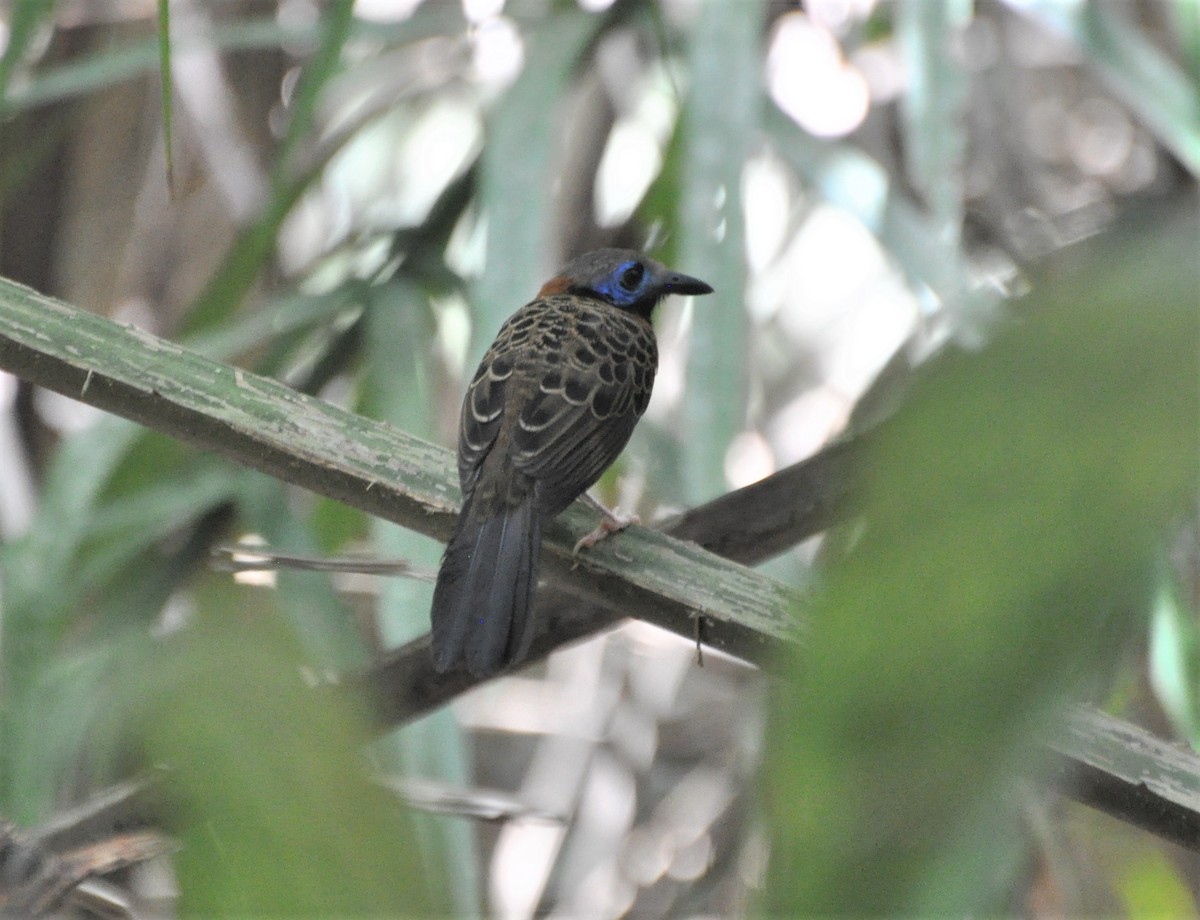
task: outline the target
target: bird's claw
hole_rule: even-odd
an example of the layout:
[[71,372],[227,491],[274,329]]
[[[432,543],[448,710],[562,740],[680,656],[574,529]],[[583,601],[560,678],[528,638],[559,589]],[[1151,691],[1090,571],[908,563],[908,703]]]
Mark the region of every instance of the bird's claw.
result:
[[572,555],[576,556],[582,549],[589,548],[611,535],[617,533],[631,525],[640,523],[640,518],[635,513],[624,517],[606,509],[602,509],[602,517],[596,528],[578,540],[573,547]]

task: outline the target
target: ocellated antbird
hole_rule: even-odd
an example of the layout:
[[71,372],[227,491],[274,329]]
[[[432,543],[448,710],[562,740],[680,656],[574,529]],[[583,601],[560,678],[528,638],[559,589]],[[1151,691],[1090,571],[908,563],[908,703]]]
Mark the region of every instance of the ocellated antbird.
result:
[[[532,609],[537,582],[543,523],[558,514],[590,487],[621,452],[649,401],[657,366],[657,348],[650,317],[659,300],[670,294],[707,294],[713,289],[701,280],[673,271],[634,250],[602,249],[575,258],[503,324],[466,391],[460,425],[457,461],[464,502],[441,564],[431,610],[433,654],[436,669],[441,673],[463,662],[472,675],[485,676],[524,659],[534,636]],[[612,518],[597,531],[611,530]]]

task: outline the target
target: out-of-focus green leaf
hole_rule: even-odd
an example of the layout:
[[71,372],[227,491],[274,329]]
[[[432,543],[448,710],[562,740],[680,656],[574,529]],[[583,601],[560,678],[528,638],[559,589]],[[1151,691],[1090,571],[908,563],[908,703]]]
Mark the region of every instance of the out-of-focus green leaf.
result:
[[1174,865],[1160,850],[1145,849],[1122,867],[1117,883],[1118,891],[1131,920],[1150,920],[1154,918],[1173,918],[1180,920],[1197,917],[1196,904],[1187,885]]
[[1008,0],[1017,9],[1032,14],[1076,43],[1112,90],[1135,112],[1162,143],[1169,148],[1194,176],[1200,176],[1200,85],[1189,79],[1170,58],[1147,38],[1129,25],[1114,5],[1102,3],[1083,3],[1066,0]]
[[64,618],[75,614],[64,592],[72,592],[75,552],[85,538],[90,510],[113,467],[124,455],[138,428],[130,423],[108,420],[94,429],[64,442],[49,470],[39,512],[24,536],[0,549],[4,586],[5,640],[2,647],[6,693],[11,693],[23,685],[29,673],[41,665],[53,640],[65,627]]
[[683,454],[683,474],[687,499],[692,503],[718,495],[726,488],[724,469],[726,449],[745,423],[748,318],[744,308],[745,252],[741,180],[746,158],[760,129],[762,32],[765,4],[758,2],[729,3],[724,0],[706,0],[697,8],[689,52],[692,82],[682,116],[681,137],[683,176],[678,222],[680,269],[695,273],[713,286],[715,292],[694,304],[683,414],[687,427],[688,450]]
[[290,121],[276,160],[273,179],[277,186],[285,184],[290,171],[295,168],[294,158],[300,142],[310,134],[315,121],[317,105],[321,92],[341,68],[342,51],[350,36],[353,23],[353,0],[333,0],[322,7],[322,36],[314,54],[304,67],[290,102]]
[[[231,475],[224,463],[186,451],[178,443],[120,419],[108,418],[63,440],[47,471],[37,513],[23,537],[0,548],[0,572],[3,576],[4,641],[1,645],[6,706],[0,774],[5,815],[34,821],[50,802],[52,777],[43,768],[20,772],[7,755],[22,750],[45,723],[47,680],[34,681],[81,615],[80,601],[92,591],[89,621],[101,627],[107,610],[118,614],[121,625],[152,617],[171,586],[161,583],[161,575],[177,578],[185,574],[165,568],[139,572],[139,558],[149,545],[238,491],[245,500],[243,471]],[[314,325],[345,306],[341,296],[291,298],[192,341],[193,346],[215,357],[228,358],[260,348],[274,338]],[[344,612],[337,608],[338,642],[351,635]],[[160,502],[163,477],[170,470],[169,502]],[[320,596],[318,587],[301,591],[305,601]],[[361,648],[356,657],[349,652],[336,660],[361,661]],[[132,593],[121,586],[127,582],[129,587],[154,588]],[[313,640],[315,646],[328,647],[332,642]]]
[[1176,32],[1193,87],[1200,87],[1200,5],[1192,0],[1175,0],[1169,5],[1176,27]]
[[86,533],[84,551],[74,565],[69,589],[78,596],[96,588],[151,546],[192,522],[207,509],[230,500],[235,496],[240,470],[231,470],[229,464],[210,456],[201,456],[198,462],[163,479],[146,482],[143,487],[126,495],[118,502],[108,503],[98,509]]
[[434,911],[408,818],[395,800],[367,779],[360,751],[368,736],[360,713],[332,698],[314,695],[300,678],[303,659],[274,619],[259,616],[253,596],[224,582],[201,595],[202,620],[188,635],[160,653],[141,686],[135,680],[130,687],[135,725],[153,762],[169,766],[166,781],[174,827],[182,845],[176,861],[183,916],[375,917],[444,914],[445,908]]
[[962,112],[967,96],[967,77],[962,63],[952,55],[952,44],[968,23],[972,13],[970,0],[924,0],[896,6],[897,36],[905,60],[909,91],[902,97],[905,163],[910,180],[927,205],[946,247],[957,248],[961,233],[963,210],[963,174],[966,128]]
[[[98,583],[122,573],[129,561],[129,552],[147,546],[147,537],[179,522],[172,508],[151,509],[159,513],[129,540],[92,543],[98,553],[92,558],[87,547],[87,525],[106,501],[135,507],[142,482],[154,482],[167,470],[145,446],[157,442],[131,425],[106,420],[97,430],[74,436],[51,472],[42,508],[25,539],[5,548],[0,560],[5,572],[5,680],[21,691],[8,697],[10,728],[22,724],[22,694],[68,625],[80,614],[74,604],[81,589],[79,574],[88,573]],[[254,245],[235,247],[233,257],[211,285],[203,309],[189,319],[191,330],[214,330],[249,287],[273,247],[278,227],[304,183],[293,181],[294,164],[285,156],[275,172],[274,190],[267,215],[249,232]],[[328,580],[306,575],[281,577],[281,592],[294,592],[298,602],[292,609],[302,634],[320,659],[342,665],[363,660],[345,613],[329,591]],[[323,40],[295,97],[290,145],[309,130],[318,92],[336,69],[352,18],[349,0],[340,0],[323,21]],[[262,318],[254,321],[255,329],[212,331],[209,346],[247,348],[265,331]],[[29,802],[32,797],[6,783],[6,795]],[[186,455],[173,448],[175,460],[187,467]],[[274,495],[285,506],[284,493],[276,484]],[[146,600],[162,592],[145,593]],[[28,806],[36,814],[37,803]]]
[[[323,668],[341,670],[361,667],[367,659],[367,648],[347,605],[334,590],[328,573],[283,570],[275,578],[280,610],[312,662]],[[287,484],[258,473],[246,476],[238,500],[240,525],[265,539],[268,545],[292,552],[314,555],[319,554],[319,543],[311,528],[293,506]]]
[[[131,41],[39,70],[18,86],[11,88],[0,104],[0,114],[8,114],[95,92],[151,72],[159,65],[160,53],[156,39]],[[272,16],[264,18],[249,18],[228,24],[217,24],[202,36],[184,34],[173,37],[175,55],[189,52],[198,41],[224,52],[250,51],[282,47],[304,47],[317,43],[321,28],[321,22]],[[412,41],[457,30],[462,26],[461,10],[443,4],[424,4],[413,18],[392,23],[381,23],[356,20],[351,28],[354,37],[384,45]],[[24,5],[35,8],[38,16],[48,12],[47,0],[23,0]]]
[[[367,314],[366,343],[367,372],[363,386],[361,409],[364,415],[383,419],[412,434],[434,441],[437,437],[436,400],[430,365],[435,326],[426,296],[412,282],[401,280],[376,288]],[[469,746],[452,711],[441,710],[378,741],[370,750],[381,772],[430,777],[465,786],[472,781]],[[443,900],[453,904],[456,918],[482,916],[480,859],[474,826],[445,816],[420,815],[414,825],[429,866],[440,870],[428,873],[428,884]],[[389,648],[428,631],[433,585],[411,579],[393,578],[384,581],[378,603],[379,633]],[[376,552],[388,558],[402,558],[429,569],[437,568],[441,545],[408,529],[374,518],[369,525]]]
[[[119,419],[109,419],[65,439],[52,461],[45,480],[38,513],[24,537],[0,549],[5,586],[5,642],[3,647],[5,680],[19,685],[23,660],[33,667],[75,614],[74,601],[85,588],[79,577],[83,571],[102,581],[109,566],[81,555],[85,544],[96,537],[110,514],[137,515],[145,512],[130,529],[158,535],[178,524],[177,501],[164,505],[140,503],[137,496],[145,487],[158,488],[158,475],[171,468],[186,476],[180,464],[186,454],[177,443]],[[266,310],[194,342],[195,346],[211,356],[224,358],[262,346],[276,335],[309,326],[343,305],[336,298],[299,298],[281,302],[280,308]],[[200,510],[219,498],[218,492],[199,482],[204,499],[192,489],[181,488],[176,498]],[[112,563],[123,564],[129,557],[109,543],[95,548]],[[179,488],[181,481],[173,481],[172,489]]]
[[[617,461],[602,477],[597,487],[603,501],[611,504],[616,500],[608,497],[608,492],[627,466],[636,463],[645,476],[645,492],[663,506],[682,507],[688,504],[687,485],[681,471],[684,446],[670,426],[656,425],[652,416],[641,421],[632,434],[629,445]],[[651,228],[653,234],[660,228],[674,225],[680,211],[683,147],[681,126],[677,119],[666,147],[663,167],[637,208],[636,219],[638,225]],[[652,240],[651,256],[672,266],[680,264],[679,235],[667,232],[660,240]],[[655,324],[660,333],[666,327],[679,321],[679,312],[688,308],[679,298],[668,298],[656,311]],[[654,458],[646,463],[644,458]]]
[[[76,514],[79,529],[68,528],[59,541],[39,525],[25,539],[3,548],[0,558],[5,577],[3,657],[7,716],[0,772],[5,778],[6,813],[13,818],[35,819],[51,804],[57,776],[33,766],[25,754],[28,748],[45,749],[40,737],[45,730],[47,709],[56,697],[77,692],[55,688],[49,676],[64,673],[58,666],[47,671],[70,629],[84,621],[95,644],[113,639],[125,626],[144,625],[157,613],[182,574],[162,560],[148,569],[145,550],[232,496],[232,480],[227,465],[206,457],[207,463],[172,477],[169,490],[149,489],[109,508],[106,520],[90,521]],[[55,744],[64,751],[75,735],[68,720]],[[45,763],[64,763],[62,757]],[[100,674],[94,666],[87,673]]]
[[5,818],[21,824],[34,824],[64,793],[64,789],[73,791],[109,783],[120,776],[122,751],[119,745],[120,727],[114,711],[115,692],[113,678],[127,664],[141,659],[150,650],[146,632],[110,637],[108,641],[74,648],[48,661],[36,675],[34,687],[23,688],[20,708],[9,706],[6,716],[3,770],[7,787],[18,794],[5,800]]
[[764,909],[770,915],[966,915],[997,908],[990,899],[1017,866],[1014,801],[1021,779],[1039,771],[1035,736],[1050,729],[1062,700],[1102,685],[1123,638],[1136,633],[1149,604],[1156,550],[1194,501],[1200,472],[1194,425],[1200,414],[1200,319],[1196,312],[1195,220],[1190,215],[1063,268],[1021,306],[1022,323],[1006,328],[981,352],[945,354],[913,389],[909,403],[881,432],[877,452],[863,473],[864,526],[851,554],[828,571],[811,638],[795,662],[797,677],[778,686],[770,733],[772,864]]
[[50,0],[14,0],[9,9],[5,25],[5,43],[0,60],[0,101],[7,97],[12,76],[27,51],[40,26],[53,17],[56,3]]
[[[474,286],[472,301],[473,330],[470,363],[486,348],[504,319],[535,295],[550,268],[541,261],[554,249],[551,239],[551,173],[558,145],[559,120],[555,116],[582,52],[606,19],[562,4],[544,12],[538,3],[536,16],[531,13],[525,31],[525,66],[520,76],[489,115],[480,173],[479,202],[487,221],[487,257],[483,275]],[[519,17],[526,11],[519,8],[509,12]]]
[[173,96],[171,72],[171,45],[169,0],[158,0],[159,61],[165,155],[167,175],[167,188],[174,190],[173,119]]
[[[388,422],[409,433],[433,441],[438,435],[434,412],[438,401],[430,375],[430,358],[435,329],[432,313],[422,292],[408,281],[399,281],[376,288],[367,316],[366,351],[367,368],[360,405],[362,414]],[[385,589],[381,625],[382,634],[389,645],[405,642],[428,630],[428,610],[432,595],[431,585],[407,579],[390,579]],[[377,519],[371,522],[371,531],[380,553],[406,558],[423,567],[435,568],[440,555],[440,545],[414,532]]]
[[339,68],[341,53],[351,30],[353,0],[336,0],[323,10],[320,45],[304,70],[291,102],[291,119],[273,168],[268,199],[259,218],[233,242],[222,265],[210,280],[188,314],[184,328],[192,334],[215,328],[240,304],[273,253],[280,227],[313,176],[297,175],[296,151],[300,142],[310,131],[320,93]]
[[1188,609],[1181,596],[1179,586],[1171,576],[1164,575],[1159,586],[1152,617],[1149,656],[1150,681],[1160,702],[1179,734],[1188,739],[1194,749],[1200,750],[1200,633],[1194,611]]
[[[358,308],[361,291],[357,283],[352,282],[340,286],[335,290],[319,295],[292,294],[269,301],[251,313],[240,315],[235,320],[182,340],[184,346],[205,355],[233,363],[241,363],[238,358],[283,339],[311,331],[315,327],[323,327]],[[259,365],[260,372],[270,373],[279,369],[271,366],[264,368]]]
[[[40,70],[27,82],[9,92],[0,108],[2,114],[29,109],[81,95],[90,94],[151,71],[161,62],[157,36],[154,40],[130,42]],[[247,20],[234,25],[215,29],[211,38],[219,49],[230,51],[275,47],[285,42],[301,44],[313,38],[315,28],[312,24],[284,23],[273,17],[269,19]],[[188,49],[189,37],[182,35],[175,52],[180,53]],[[27,0],[26,5],[46,8],[44,0]]]

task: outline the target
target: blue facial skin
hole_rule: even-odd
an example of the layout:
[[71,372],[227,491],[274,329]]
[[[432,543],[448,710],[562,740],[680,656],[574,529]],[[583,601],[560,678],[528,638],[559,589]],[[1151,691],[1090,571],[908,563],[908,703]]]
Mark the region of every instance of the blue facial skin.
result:
[[645,296],[646,291],[651,282],[651,277],[638,262],[630,261],[623,263],[613,272],[596,285],[595,291],[611,303],[621,307],[631,306]]

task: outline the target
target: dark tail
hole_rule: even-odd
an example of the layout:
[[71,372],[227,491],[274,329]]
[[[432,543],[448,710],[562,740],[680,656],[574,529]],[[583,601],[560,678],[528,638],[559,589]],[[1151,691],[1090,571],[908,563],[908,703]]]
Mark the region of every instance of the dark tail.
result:
[[442,673],[463,660],[472,676],[487,676],[525,657],[533,638],[532,608],[541,544],[541,522],[531,494],[519,505],[496,516],[481,519],[476,516],[468,498],[444,555],[436,584],[431,612],[433,657],[436,670]]

